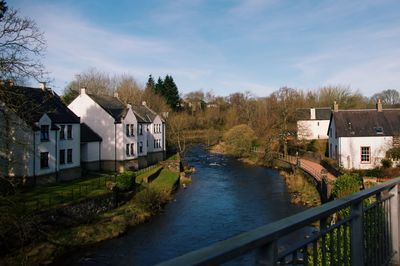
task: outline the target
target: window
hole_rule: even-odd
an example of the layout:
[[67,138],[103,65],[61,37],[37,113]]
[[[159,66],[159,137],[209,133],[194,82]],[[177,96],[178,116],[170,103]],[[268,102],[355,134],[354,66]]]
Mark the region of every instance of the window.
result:
[[130,135],[129,132],[130,125],[128,123],[126,126],[126,136],[129,136]]
[[60,139],[63,139],[61,140],[65,139],[65,125],[60,125]]
[[126,144],[126,155],[129,156],[130,156],[129,147],[131,146],[128,144]]
[[132,156],[136,155],[134,153],[134,144],[132,143],[130,144],[131,150],[131,156]]
[[41,128],[41,141],[48,141],[49,139],[49,125],[42,125]]
[[370,161],[370,147],[361,147],[361,163],[369,163]]
[[72,139],[72,125],[68,125],[67,128],[67,137],[68,139]]
[[134,128],[134,124],[132,124],[130,125],[130,129],[131,133],[130,131],[132,137],[133,135],[134,137],[134,131],[135,133]]
[[375,127],[375,131],[377,135],[383,135],[383,128],[381,127]]
[[49,162],[48,161],[49,157],[49,153],[47,152],[41,152],[40,155],[40,167],[41,169],[46,168],[50,167],[49,166]]
[[67,163],[72,163],[72,149],[68,149],[67,152]]
[[143,135],[143,125],[141,124],[139,124],[138,129],[138,133],[139,135]]
[[155,149],[156,147],[156,140],[154,138],[154,142],[153,145]]
[[318,121],[317,124],[318,127],[320,125]]
[[143,153],[143,142],[139,142],[139,152],[140,154]]
[[60,164],[65,164],[65,151],[63,148],[61,151],[60,149],[59,155],[60,159],[59,160]]

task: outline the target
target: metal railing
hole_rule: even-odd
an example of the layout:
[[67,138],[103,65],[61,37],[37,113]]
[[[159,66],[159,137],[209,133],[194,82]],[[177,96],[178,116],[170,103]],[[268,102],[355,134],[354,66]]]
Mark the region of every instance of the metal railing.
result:
[[[383,265],[387,264],[400,265],[399,250],[399,225],[398,216],[399,209],[398,186],[400,182],[400,177],[376,186],[308,210],[247,232],[160,264],[164,266],[189,265],[218,265],[232,260],[252,251],[257,251],[257,263],[263,265]],[[299,237],[300,241],[285,249],[281,246],[282,238],[299,230],[315,223],[319,223],[314,232],[306,238]]]

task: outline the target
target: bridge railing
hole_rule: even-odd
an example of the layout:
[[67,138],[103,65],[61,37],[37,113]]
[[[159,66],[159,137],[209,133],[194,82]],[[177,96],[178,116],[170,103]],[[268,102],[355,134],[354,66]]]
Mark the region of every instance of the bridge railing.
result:
[[[400,182],[400,177],[371,188],[364,190],[341,199],[330,202],[233,237],[160,264],[164,266],[189,265],[218,265],[232,260],[252,251],[257,251],[257,263],[263,265],[294,265],[298,264],[311,265],[382,265],[390,263],[394,265],[400,265],[399,252],[399,209],[398,186]],[[299,237],[297,243],[288,248],[282,248],[282,238],[303,228],[308,227],[313,224],[315,231],[306,237]]]

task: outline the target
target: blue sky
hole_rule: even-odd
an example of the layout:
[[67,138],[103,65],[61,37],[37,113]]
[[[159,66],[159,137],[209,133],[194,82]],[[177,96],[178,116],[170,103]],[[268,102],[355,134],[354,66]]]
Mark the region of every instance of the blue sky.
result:
[[8,5],[20,10],[21,14],[32,17],[45,33],[48,47],[45,64],[54,81],[52,87],[60,93],[69,81],[73,80],[75,75],[92,67],[113,74],[131,74],[143,85],[147,80],[148,75],[159,76],[172,75],[182,94],[195,90],[212,91],[216,94],[224,96],[237,91],[249,91],[258,96],[266,96],[283,86],[307,90],[329,85],[348,86],[368,96],[385,89],[400,89],[400,1],[344,0],[327,1],[221,0],[146,0],[128,1],[74,0],[55,1],[47,0],[34,1],[8,0]]

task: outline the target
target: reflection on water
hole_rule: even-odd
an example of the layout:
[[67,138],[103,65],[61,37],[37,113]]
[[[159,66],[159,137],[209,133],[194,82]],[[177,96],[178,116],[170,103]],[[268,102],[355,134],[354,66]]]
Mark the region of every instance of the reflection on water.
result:
[[[200,146],[195,146],[185,153],[185,159],[190,165],[195,167],[196,171],[192,178],[192,183],[187,189],[179,191],[172,202],[166,206],[165,211],[155,217],[148,223],[136,227],[120,238],[104,242],[95,247],[83,250],[69,256],[60,263],[67,265],[151,265],[183,254],[266,224],[301,211],[304,207],[292,205],[283,180],[276,170],[246,165],[234,159],[218,154],[210,154]],[[252,264],[254,256],[246,256],[230,264]]]

